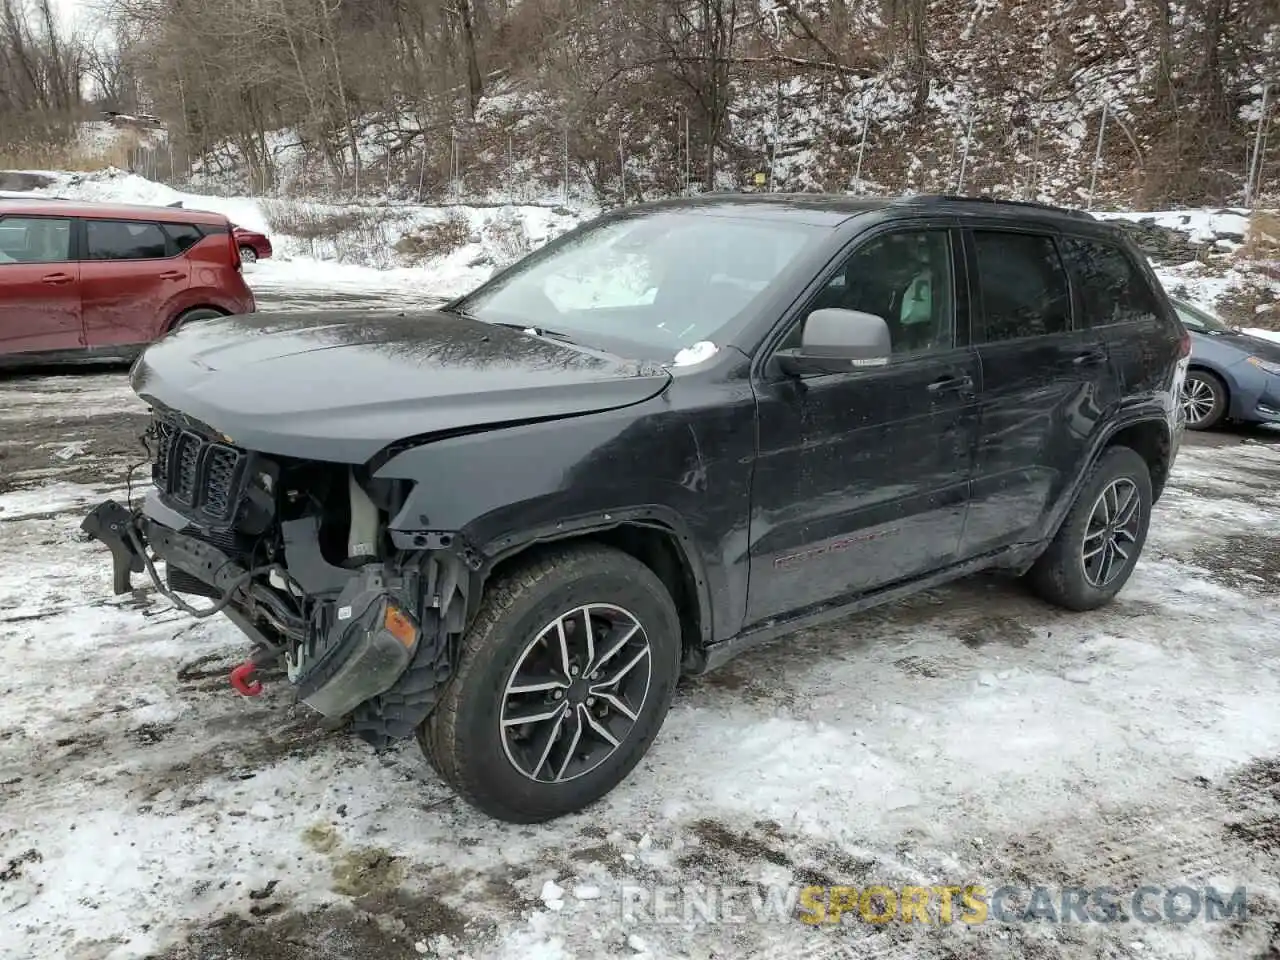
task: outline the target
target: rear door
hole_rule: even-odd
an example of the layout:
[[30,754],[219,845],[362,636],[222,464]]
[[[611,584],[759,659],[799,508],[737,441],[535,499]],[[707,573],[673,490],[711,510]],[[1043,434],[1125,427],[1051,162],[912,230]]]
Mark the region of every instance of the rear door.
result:
[[89,346],[96,347],[147,343],[162,333],[172,303],[190,286],[190,264],[178,254],[177,246],[157,222],[87,218],[83,220],[84,238],[84,258],[81,265],[81,283],[85,336]]
[[0,354],[69,350],[83,346],[78,265],[72,255],[73,219],[60,217],[18,216],[0,216]]
[[1118,402],[1118,385],[1099,329],[1075,328],[1072,287],[1060,251],[1061,243],[1053,231],[976,225],[966,231],[966,245],[974,283],[975,341],[982,371],[981,413],[971,503],[962,543],[962,554],[968,558],[1016,542],[1039,539],[1048,510],[1066,491],[1091,447],[1106,411]]
[[1147,396],[1167,388],[1167,374],[1171,352],[1178,338],[1178,332],[1163,309],[1142,270],[1119,244],[1098,238],[1065,236],[1061,240],[1064,257],[1072,274],[1077,295],[1077,314],[1079,325],[1093,328],[1105,344],[1122,394],[1127,397]]

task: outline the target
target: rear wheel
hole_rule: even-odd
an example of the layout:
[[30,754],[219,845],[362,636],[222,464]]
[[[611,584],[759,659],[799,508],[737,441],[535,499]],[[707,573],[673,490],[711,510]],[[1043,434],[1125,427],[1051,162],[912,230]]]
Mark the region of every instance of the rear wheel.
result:
[[1188,430],[1205,430],[1216,426],[1224,417],[1227,409],[1228,397],[1226,386],[1220,378],[1207,371],[1194,369],[1187,372],[1182,391],[1181,402]]
[[215,308],[195,308],[180,315],[171,326],[170,331],[176,331],[186,324],[193,322],[219,318],[226,315]]
[[256,263],[258,259],[256,251],[253,247],[247,246],[241,246],[239,249],[241,259],[243,263],[250,264]]
[[1132,573],[1145,542],[1153,499],[1149,468],[1145,460],[1130,447],[1113,446],[1103,451],[1051,544],[1027,574],[1028,583],[1040,597],[1056,605],[1077,611],[1091,610],[1106,604],[1120,591]]
[[468,802],[497,819],[520,823],[541,822],[581,809],[608,793],[630,773],[655,738],[670,706],[679,672],[680,630],[677,611],[664,585],[648,567],[626,554],[605,546],[560,547],[511,571],[489,586],[480,610],[464,638],[457,668],[434,712],[419,731],[419,741],[435,769]]

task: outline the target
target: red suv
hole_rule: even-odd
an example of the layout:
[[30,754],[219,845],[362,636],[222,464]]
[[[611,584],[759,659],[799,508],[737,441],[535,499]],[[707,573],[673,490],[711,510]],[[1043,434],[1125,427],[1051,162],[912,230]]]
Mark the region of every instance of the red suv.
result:
[[242,259],[246,263],[252,264],[258,260],[270,258],[273,254],[273,249],[269,238],[263,233],[247,229],[237,225],[233,225],[233,231]]
[[230,223],[223,215],[186,209],[78,203],[55,200],[0,200],[0,365],[46,360],[131,358],[141,347],[187,321],[255,311],[255,300],[241,273],[241,254]]

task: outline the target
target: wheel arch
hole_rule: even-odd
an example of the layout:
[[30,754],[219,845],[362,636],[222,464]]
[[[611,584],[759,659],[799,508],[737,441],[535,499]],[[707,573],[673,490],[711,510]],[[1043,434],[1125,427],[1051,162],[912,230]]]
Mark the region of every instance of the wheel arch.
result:
[[561,546],[576,541],[606,545],[632,556],[655,573],[670,593],[680,617],[682,657],[685,670],[700,671],[706,648],[712,639],[712,607],[709,586],[704,567],[694,541],[681,520],[663,508],[651,507],[611,514],[606,518],[558,524],[553,528],[505,536],[478,575],[477,589],[472,589],[468,623],[479,605],[485,583],[552,545]]
[[1235,392],[1232,378],[1226,372],[1222,367],[1201,360],[1197,360],[1193,357],[1188,366],[1188,375],[1192,372],[1200,372],[1209,374],[1216,378],[1225,391],[1225,399],[1223,419],[1231,418],[1232,414],[1232,406],[1235,396]]
[[1142,419],[1119,426],[1107,435],[1092,459],[1091,464],[1096,462],[1109,447],[1116,446],[1127,446],[1139,454],[1147,464],[1151,478],[1153,503],[1158,500],[1168,479],[1173,451],[1172,438],[1168,423],[1162,418]]
[[209,310],[217,312],[220,316],[229,316],[230,312],[220,305],[212,303],[198,303],[193,305],[185,306],[173,311],[164,327],[163,333],[171,332],[188,314],[202,310]]

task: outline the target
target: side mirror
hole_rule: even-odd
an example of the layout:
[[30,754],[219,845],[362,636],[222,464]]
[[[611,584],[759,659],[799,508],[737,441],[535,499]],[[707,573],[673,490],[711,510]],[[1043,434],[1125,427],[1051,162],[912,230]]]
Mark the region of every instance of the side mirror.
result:
[[890,332],[886,321],[877,315],[838,308],[822,308],[812,312],[805,321],[800,348],[779,351],[776,355],[782,370],[791,376],[844,372],[862,368],[887,365],[892,352]]

